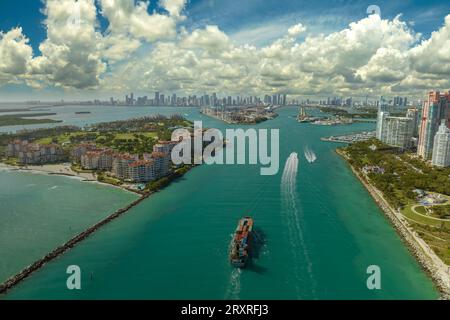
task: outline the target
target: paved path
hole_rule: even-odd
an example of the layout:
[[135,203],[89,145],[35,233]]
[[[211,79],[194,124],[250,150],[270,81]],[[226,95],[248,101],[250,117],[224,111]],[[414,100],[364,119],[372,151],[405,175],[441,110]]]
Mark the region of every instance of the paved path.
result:
[[423,217],[439,221],[448,222],[450,222],[450,219],[445,219],[437,218],[430,216],[425,215],[420,213],[416,211],[416,207],[422,206],[424,205],[413,205],[415,206],[411,207],[411,210],[416,214]]

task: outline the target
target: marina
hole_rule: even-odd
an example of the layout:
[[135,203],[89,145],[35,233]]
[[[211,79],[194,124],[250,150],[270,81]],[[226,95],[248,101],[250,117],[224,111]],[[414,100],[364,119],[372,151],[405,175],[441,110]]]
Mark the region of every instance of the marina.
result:
[[347,143],[351,144],[352,143],[366,141],[371,139],[375,137],[375,131],[364,131],[364,132],[349,134],[337,136],[323,137],[321,139],[322,141],[329,142],[343,143]]

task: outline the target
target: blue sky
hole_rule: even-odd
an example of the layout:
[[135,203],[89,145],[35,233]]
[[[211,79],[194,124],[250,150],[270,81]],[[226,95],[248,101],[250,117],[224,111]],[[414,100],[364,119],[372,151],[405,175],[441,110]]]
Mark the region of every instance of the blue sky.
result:
[[[189,29],[214,24],[231,36],[235,36],[237,41],[252,41],[258,45],[266,45],[283,33],[288,26],[301,22],[307,25],[310,32],[327,34],[344,28],[350,23],[366,16],[366,10],[368,6],[374,4],[380,7],[382,17],[391,19],[401,13],[405,21],[413,21],[415,31],[422,33],[425,37],[429,37],[430,33],[441,26],[450,6],[447,1],[428,0],[390,0],[386,1],[346,0],[317,1],[299,0],[190,0],[185,10],[187,20],[181,24]],[[0,5],[0,30],[5,31],[20,25],[24,30],[24,34],[29,38],[33,49],[37,52],[39,45],[46,37],[46,30],[42,23],[45,17],[41,12],[43,5],[40,0],[19,0],[21,7],[17,8],[18,0],[1,0]],[[150,1],[149,12],[157,8],[156,1]],[[100,19],[103,31],[107,25],[105,19]],[[253,30],[257,33],[260,29],[264,33],[255,38]]]

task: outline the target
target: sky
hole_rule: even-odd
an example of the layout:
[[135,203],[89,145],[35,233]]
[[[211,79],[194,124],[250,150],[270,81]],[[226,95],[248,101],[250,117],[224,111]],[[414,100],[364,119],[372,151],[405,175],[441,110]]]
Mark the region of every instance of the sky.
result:
[[[257,95],[285,93],[293,97],[359,96],[398,95],[421,97],[429,90],[450,90],[450,6],[448,1],[424,1],[402,0],[374,1],[337,0],[329,1],[279,0],[169,0],[149,1],[127,0],[1,0],[0,8],[0,101],[17,100],[73,99],[121,97],[130,92],[152,96],[154,91],[183,94]],[[375,4],[375,11],[367,9]]]

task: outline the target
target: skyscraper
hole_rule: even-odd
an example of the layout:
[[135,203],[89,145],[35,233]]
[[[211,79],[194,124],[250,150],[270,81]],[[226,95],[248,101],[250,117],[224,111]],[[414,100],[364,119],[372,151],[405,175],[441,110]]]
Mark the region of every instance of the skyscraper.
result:
[[388,106],[384,98],[382,97],[381,96],[379,103],[377,119],[376,136],[376,138],[382,141],[383,141],[383,125],[385,118],[389,115],[388,110]]
[[441,120],[445,119],[448,127],[449,122],[448,119],[448,111],[450,104],[450,93],[442,94],[438,91],[433,91],[429,93],[428,98],[424,103],[420,128],[419,130],[418,155],[425,159],[429,159],[432,155],[433,150],[434,138]]
[[414,123],[412,118],[404,117],[397,117],[385,116],[383,120],[383,127],[381,137],[381,141],[389,145],[405,149],[412,147],[412,141],[414,129]]
[[406,115],[406,117],[413,119],[413,123],[414,127],[413,136],[416,137],[417,137],[418,133],[419,119],[419,111],[416,109],[408,109]]
[[432,164],[436,166],[442,167],[446,167],[450,166],[450,129],[448,129],[446,124],[446,120],[442,120],[442,121],[434,138],[434,143],[432,157]]

